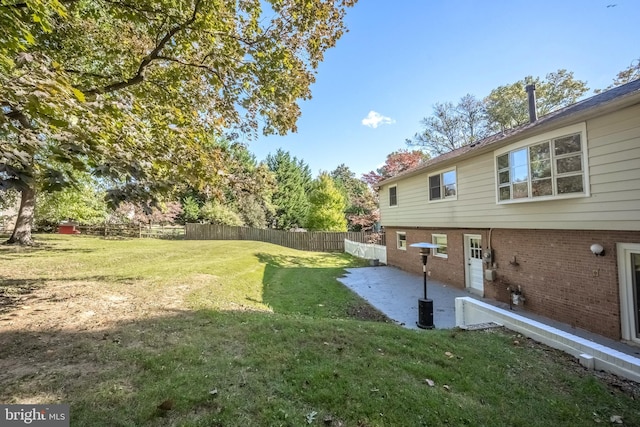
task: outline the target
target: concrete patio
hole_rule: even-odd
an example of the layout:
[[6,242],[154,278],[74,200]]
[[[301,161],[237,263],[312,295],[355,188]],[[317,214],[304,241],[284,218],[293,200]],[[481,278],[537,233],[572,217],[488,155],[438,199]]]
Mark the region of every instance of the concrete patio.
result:
[[[388,266],[378,266],[374,267],[356,268],[347,269],[348,274],[338,280],[369,302],[373,306],[403,327],[411,329],[417,329],[416,322],[418,318],[418,300],[423,294],[423,276],[406,272],[397,268]],[[436,329],[448,329],[456,327],[455,299],[459,297],[468,297],[509,311],[508,304],[503,303],[478,297],[462,289],[455,288],[429,278],[427,296],[434,301],[434,325]],[[512,313],[584,339],[597,344],[636,358],[640,358],[640,348],[606,338],[529,312],[518,306]]]

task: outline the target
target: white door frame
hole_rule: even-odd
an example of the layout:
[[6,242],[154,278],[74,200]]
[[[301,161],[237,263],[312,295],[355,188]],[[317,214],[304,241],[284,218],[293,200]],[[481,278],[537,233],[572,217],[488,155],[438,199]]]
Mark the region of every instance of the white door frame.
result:
[[640,343],[640,339],[636,327],[636,317],[637,309],[635,305],[636,301],[633,288],[634,282],[631,269],[632,265],[631,258],[632,253],[640,253],[640,243],[617,243],[617,252],[620,302],[621,335],[623,340],[631,341],[636,343]]
[[[466,289],[480,296],[484,296],[484,278],[481,272],[481,285],[482,289],[477,289],[472,286],[471,269],[470,260],[471,256],[470,239],[480,239],[480,242],[482,242],[482,236],[479,234],[464,234],[464,257],[465,279],[465,285]],[[481,270],[482,268],[482,258],[480,258]]]

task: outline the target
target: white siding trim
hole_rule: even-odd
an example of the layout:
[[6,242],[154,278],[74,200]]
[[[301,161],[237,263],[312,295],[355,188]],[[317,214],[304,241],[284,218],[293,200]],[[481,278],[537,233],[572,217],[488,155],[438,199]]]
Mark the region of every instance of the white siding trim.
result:
[[618,272],[619,282],[620,304],[621,336],[623,340],[633,341],[637,343],[640,339],[634,336],[635,328],[634,322],[635,320],[633,286],[633,280],[629,271],[630,263],[630,254],[640,252],[640,243],[617,243]]

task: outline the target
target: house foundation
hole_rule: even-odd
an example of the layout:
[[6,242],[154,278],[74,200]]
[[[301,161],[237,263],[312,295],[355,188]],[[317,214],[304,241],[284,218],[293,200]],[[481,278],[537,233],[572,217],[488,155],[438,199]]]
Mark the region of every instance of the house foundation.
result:
[[[616,249],[618,243],[640,243],[640,231],[547,230],[529,229],[468,229],[412,227],[386,227],[387,239],[387,263],[420,275],[422,266],[419,250],[409,247],[415,242],[432,242],[433,235],[446,236],[446,254],[431,255],[427,266],[430,277],[461,289],[470,288],[468,270],[470,264],[469,249],[465,250],[465,235],[480,236],[483,256],[482,263],[482,296],[509,304],[514,289],[520,289],[525,310],[616,340],[621,340],[621,300],[618,273],[618,255]],[[594,243],[604,247],[604,256],[595,256],[590,248]],[[398,244],[397,235],[402,235],[406,242]]]

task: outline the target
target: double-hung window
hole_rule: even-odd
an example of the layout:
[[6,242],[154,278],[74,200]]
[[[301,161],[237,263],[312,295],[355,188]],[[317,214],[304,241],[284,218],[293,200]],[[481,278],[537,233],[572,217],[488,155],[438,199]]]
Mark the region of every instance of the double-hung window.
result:
[[429,200],[431,201],[447,199],[455,199],[457,195],[456,169],[446,171],[428,176],[429,194]]
[[389,206],[396,206],[398,205],[397,194],[397,187],[395,186],[391,186],[393,187],[389,187]]
[[539,200],[553,198],[559,198],[583,195],[587,194],[586,142],[584,138],[584,132],[579,131],[551,137],[547,139],[529,143],[510,150],[497,153],[496,162],[498,202]]
[[404,250],[406,250],[406,232],[397,232],[396,236],[397,238],[397,249]]

